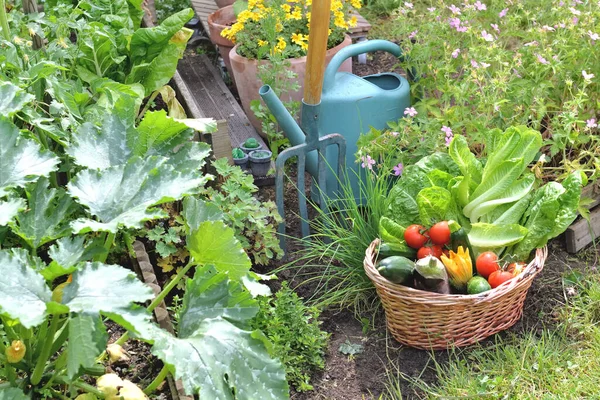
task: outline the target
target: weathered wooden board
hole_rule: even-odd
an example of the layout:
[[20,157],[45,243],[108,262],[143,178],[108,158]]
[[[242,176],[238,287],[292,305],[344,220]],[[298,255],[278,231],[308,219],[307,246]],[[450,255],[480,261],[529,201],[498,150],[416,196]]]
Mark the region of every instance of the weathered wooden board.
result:
[[203,25],[205,32],[208,32],[208,24],[207,20],[209,15],[218,10],[218,6],[216,4],[214,0],[191,0],[192,7]]
[[590,213],[590,222],[584,219],[580,219],[569,227],[565,233],[566,245],[568,253],[575,253],[589,245],[594,239],[600,237],[600,206],[596,206]]

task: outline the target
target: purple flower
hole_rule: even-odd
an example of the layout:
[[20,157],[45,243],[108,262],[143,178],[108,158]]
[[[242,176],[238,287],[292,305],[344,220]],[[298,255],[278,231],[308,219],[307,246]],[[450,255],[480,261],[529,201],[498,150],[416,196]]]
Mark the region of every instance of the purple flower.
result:
[[411,32],[408,37],[408,39],[412,39],[417,36],[416,35],[418,32],[418,30],[414,30],[416,31]]
[[487,32],[488,31],[483,30],[481,33],[482,37],[485,41],[491,42],[495,39],[494,38],[492,34]]
[[570,7],[569,9],[573,15],[581,15],[581,11],[578,10],[573,7]]
[[447,126],[444,125],[440,130],[446,134],[446,137],[450,137],[453,136],[453,133],[451,128]]
[[409,115],[407,116],[413,117],[417,115],[418,114],[417,110],[413,107],[409,107],[404,110],[404,115]]
[[592,118],[588,120],[587,119],[586,124],[587,128],[594,128],[598,127],[598,126],[597,122],[595,118]]
[[374,169],[373,168],[373,164],[374,166],[376,163],[374,159],[372,159],[370,155],[365,156],[361,157],[362,162],[361,164],[362,168],[366,168],[370,170]]
[[543,57],[539,54],[536,54],[537,59],[539,63],[546,65],[550,63]]
[[564,1],[560,1],[559,4],[560,7],[564,6]]
[[509,8],[507,8],[503,9],[498,15],[501,19],[502,18],[507,15],[508,9]]
[[477,62],[474,60],[472,58],[470,62],[473,68],[478,68],[479,66]]
[[476,9],[480,11],[487,10],[487,8],[485,4],[478,0],[474,5]]
[[465,32],[469,29],[465,26],[460,26],[462,27],[458,27],[457,30],[459,32]]
[[449,21],[449,25],[453,28],[458,29],[460,26],[461,22],[459,18],[450,18]]
[[391,135],[395,137],[399,135],[399,132],[395,131],[393,131],[389,133],[391,134]]
[[453,14],[457,15],[461,15],[461,13],[460,8],[456,7],[453,3],[452,5],[448,7]]
[[454,50],[451,55],[453,59],[454,58],[457,58],[461,51],[458,48]]
[[397,176],[401,176],[403,172],[403,163],[399,163],[398,165],[393,167],[394,175]]
[[491,26],[496,32],[500,32],[499,28],[497,24],[491,24]]
[[579,18],[577,17],[573,17],[572,19],[572,23],[575,25],[577,25],[579,21]]
[[430,7],[426,9],[431,13],[432,13],[437,9],[434,7]]

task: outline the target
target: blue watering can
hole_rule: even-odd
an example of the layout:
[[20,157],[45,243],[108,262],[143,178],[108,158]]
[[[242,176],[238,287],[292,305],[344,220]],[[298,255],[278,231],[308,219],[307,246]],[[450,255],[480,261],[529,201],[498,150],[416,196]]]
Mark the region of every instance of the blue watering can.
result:
[[[392,42],[381,40],[372,40],[351,45],[341,50],[334,56],[324,71],[320,104],[308,104],[303,101],[300,127],[295,121],[269,86],[263,86],[259,92],[263,100],[276,119],[293,146],[308,144],[306,158],[306,169],[316,180],[320,173],[317,153],[315,145],[319,139],[334,133],[340,134],[346,141],[345,163],[346,174],[342,177],[335,173],[335,166],[339,164],[338,152],[328,149],[324,152],[326,160],[326,195],[331,198],[335,197],[338,189],[338,180],[348,179],[351,184],[356,200],[360,202],[359,180],[365,173],[360,164],[355,162],[355,154],[357,150],[357,141],[361,133],[367,133],[371,127],[381,130],[386,128],[389,121],[396,121],[403,117],[404,110],[410,106],[410,90],[408,80],[396,73],[384,73],[361,77],[345,72],[336,72],[346,59],[360,54],[377,51],[386,51],[398,57],[402,54],[400,47]],[[318,191],[312,190],[313,195]]]

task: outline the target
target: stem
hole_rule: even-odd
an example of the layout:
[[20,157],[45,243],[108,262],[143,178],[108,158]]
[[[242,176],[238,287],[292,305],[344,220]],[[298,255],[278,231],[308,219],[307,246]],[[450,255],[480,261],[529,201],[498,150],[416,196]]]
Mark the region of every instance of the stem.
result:
[[5,365],[5,370],[6,376],[12,387],[16,387],[16,374],[14,369],[12,365],[7,361]]
[[32,375],[31,376],[31,384],[35,385],[39,384],[47,362],[50,356],[55,334],[58,328],[60,320],[58,316],[53,316],[51,324],[46,336],[41,352]]
[[151,104],[158,95],[159,93],[159,91],[157,90],[153,92],[146,103],[144,107],[138,115],[136,122],[138,122],[142,119],[146,112],[149,108]]
[[2,30],[2,33],[6,41],[10,41],[10,30],[7,19],[6,9],[5,4],[5,0],[0,0],[0,22]]
[[100,256],[99,257],[97,261],[104,263],[108,257],[111,248],[114,242],[116,234],[112,232],[107,232],[106,239],[104,245],[105,252]]
[[72,385],[89,393],[91,393],[102,399],[105,399],[105,394],[95,387],[84,382],[79,381],[75,381],[71,382],[64,376],[56,376],[56,382],[67,385]]
[[3,328],[6,334],[9,341],[9,343],[14,340],[19,340],[20,338],[16,333],[12,327],[8,324],[5,318],[1,318],[3,324]]
[[169,372],[167,366],[168,365],[164,365],[158,375],[143,391],[146,395],[149,395],[155,391],[158,387],[165,379]]

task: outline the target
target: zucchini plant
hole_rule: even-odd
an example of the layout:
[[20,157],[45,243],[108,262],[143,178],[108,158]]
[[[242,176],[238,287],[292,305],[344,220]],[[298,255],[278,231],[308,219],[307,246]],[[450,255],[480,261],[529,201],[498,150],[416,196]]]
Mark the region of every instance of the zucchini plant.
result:
[[[139,29],[141,1],[84,0],[75,7],[69,2],[58,0],[46,2],[48,17],[24,15],[13,9],[1,24],[10,23],[10,35],[0,43],[0,228],[0,318],[0,398],[110,398],[123,393],[105,391],[105,385],[92,386],[92,377],[104,374],[103,364],[108,337],[104,322],[110,319],[128,332],[116,342],[120,345],[131,337],[152,344],[152,353],[163,361],[164,369],[144,391],[151,394],[169,372],[182,381],[187,394],[213,399],[287,399],[289,391],[281,363],[269,355],[267,339],[248,322],[258,310],[255,297],[269,293],[260,276],[250,271],[251,263],[231,228],[219,219],[223,214],[207,212],[216,206],[194,197],[212,177],[201,171],[209,154],[209,146],[191,141],[194,130],[205,131],[215,128],[212,120],[176,120],[163,111],[149,111],[146,105],[171,77],[190,33],[182,29],[191,11],[180,12],[156,28]],[[128,269],[106,262],[116,240],[126,240],[147,221],[166,217],[158,205],[183,198],[189,262],[157,296]],[[151,312],[181,280],[187,280],[177,338],[152,323]],[[38,34],[46,39],[45,51],[34,51],[19,36]],[[86,36],[93,28],[96,36]],[[192,280],[185,277],[194,270]]]

